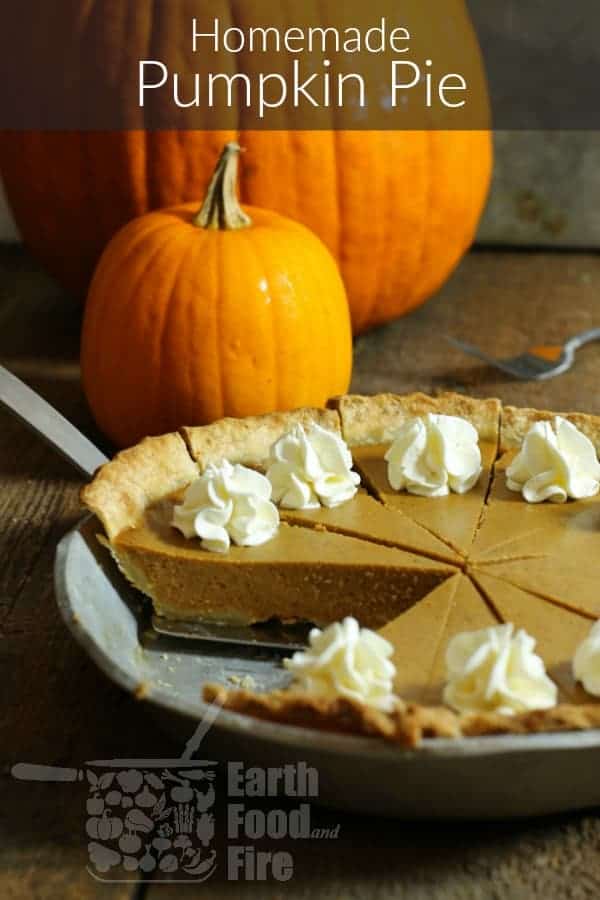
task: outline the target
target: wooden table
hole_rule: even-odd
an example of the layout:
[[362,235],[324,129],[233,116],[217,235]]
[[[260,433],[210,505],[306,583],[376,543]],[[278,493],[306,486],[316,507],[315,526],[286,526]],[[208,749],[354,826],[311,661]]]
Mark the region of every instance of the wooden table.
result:
[[[63,627],[53,602],[52,569],[56,542],[78,519],[79,476],[11,417],[0,412],[0,619],[2,798],[0,805],[0,898],[175,898],[182,889],[162,885],[98,884],[86,873],[85,787],[19,783],[9,777],[10,766],[19,760],[74,767],[89,759],[171,756],[182,750],[155,725],[149,709],[118,690],[93,665]],[[249,895],[264,898],[400,898],[442,900],[600,897],[600,823],[592,813],[566,815],[543,821],[455,825],[402,823],[315,811],[314,825],[341,823],[338,841],[297,844],[295,878],[285,886],[274,883],[243,887],[225,881],[222,870],[205,886],[185,890],[221,899]],[[442,333],[454,333],[502,355],[524,348],[531,338],[553,341],[600,323],[600,258],[590,255],[475,252],[434,300],[407,318],[357,341],[354,389],[363,392],[455,389],[553,409],[580,408],[600,414],[600,346],[582,351],[574,371],[545,385],[519,384],[503,378],[452,350],[439,339]],[[99,441],[80,389],[77,358],[80,313],[20,249],[0,249],[0,362],[22,377],[93,438]]]

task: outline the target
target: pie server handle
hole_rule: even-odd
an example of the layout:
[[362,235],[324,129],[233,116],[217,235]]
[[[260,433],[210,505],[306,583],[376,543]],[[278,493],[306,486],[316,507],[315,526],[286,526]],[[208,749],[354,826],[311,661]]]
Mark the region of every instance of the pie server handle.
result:
[[[48,443],[74,466],[86,478],[91,479],[98,468],[108,462],[108,458],[74,426],[53,407],[4,367],[0,366],[0,405],[7,409]],[[164,635],[200,641],[220,642],[285,650],[298,649],[306,645],[307,626],[287,629],[283,624],[276,629],[251,627],[234,629],[228,626],[212,625],[208,623],[191,624],[182,622],[163,620],[155,616],[153,622],[154,629]]]
[[73,465],[85,478],[91,478],[100,466],[109,460],[97,447],[45,400],[5,368],[0,365],[0,404],[8,410],[40,436]]

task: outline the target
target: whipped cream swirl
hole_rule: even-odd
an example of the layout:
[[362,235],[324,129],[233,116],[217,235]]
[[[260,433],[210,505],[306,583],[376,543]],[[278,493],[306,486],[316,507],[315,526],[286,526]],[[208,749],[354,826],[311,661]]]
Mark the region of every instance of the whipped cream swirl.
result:
[[564,503],[568,498],[579,499],[594,496],[600,490],[600,468],[593,443],[569,421],[557,415],[553,422],[536,422],[527,433],[520,451],[506,472],[506,484],[511,491],[520,491],[527,502],[537,503],[547,500],[557,503]]
[[232,541],[239,546],[251,547],[265,543],[275,535],[279,526],[279,512],[271,500],[271,484],[264,475],[241,465],[232,465],[225,460],[220,466],[210,465],[202,475],[186,489],[182,504],[174,507],[172,523],[188,539],[200,537],[203,549],[215,552],[224,553],[228,551]]
[[587,692],[595,696],[600,696],[600,620],[592,626],[589,634],[581,643],[576,650],[573,661],[573,673],[576,680],[580,681]]
[[444,692],[444,702],[462,712],[493,712],[508,715],[535,709],[546,709],[555,705],[557,700],[557,688],[547,675],[543,661],[535,652],[535,639],[521,629],[514,634],[514,626],[509,623],[472,632],[459,633],[449,642],[446,654],[447,682]]
[[320,696],[331,698],[339,696],[353,699],[383,711],[391,711],[398,701],[393,692],[393,681],[396,670],[392,662],[393,646],[381,636],[366,628],[361,629],[355,618],[347,617],[340,623],[335,623],[322,630],[314,629],[309,633],[309,649],[295,653],[292,659],[284,659],[284,666],[294,674],[296,686]]
[[314,423],[306,431],[301,424],[296,425],[293,430],[282,436],[271,448],[270,461],[267,471],[267,477],[272,485],[274,501],[282,507],[290,509],[312,509],[320,506],[335,507],[351,499],[356,494],[360,478],[352,469],[352,455],[344,440],[338,435]]
[[429,497],[439,497],[448,495],[452,491],[463,495],[477,483],[481,473],[481,454],[478,443],[478,433],[471,423],[459,417],[429,413],[425,416],[409,420],[403,425],[385,456],[388,466],[388,479],[392,488],[398,491],[405,490],[412,494]]

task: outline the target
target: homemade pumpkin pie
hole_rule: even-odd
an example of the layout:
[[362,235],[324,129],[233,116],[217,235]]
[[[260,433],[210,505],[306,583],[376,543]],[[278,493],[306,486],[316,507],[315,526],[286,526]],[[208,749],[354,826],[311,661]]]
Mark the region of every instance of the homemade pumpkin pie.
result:
[[297,424],[316,424],[340,432],[339,416],[332,410],[303,410],[243,420],[227,419],[202,428],[183,428],[182,433],[149,439],[117,455],[83,491],[83,501],[102,520],[110,550],[128,580],[153,600],[156,613],[179,619],[203,619],[237,624],[259,622],[275,617],[287,622],[306,619],[322,625],[352,613],[374,628],[384,624],[394,615],[409,607],[453,573],[459,560],[452,550],[412,520],[382,507],[362,491],[348,503],[334,509],[282,512],[282,523],[273,539],[257,547],[233,547],[224,555],[203,550],[197,541],[188,541],[172,527],[173,509],[185,489],[207,466],[226,460],[251,466],[264,466],[273,443]]
[[[553,419],[554,413],[501,407],[499,402],[448,394],[438,397],[383,395],[374,397],[345,396],[331,400],[329,410],[303,410],[241,420],[230,419],[145,441],[109,462],[83,491],[83,501],[104,524],[104,540],[128,579],[151,598],[158,613],[169,616],[251,622],[277,617],[286,620],[307,619],[322,625],[352,614],[363,626],[376,627],[395,647],[396,691],[404,701],[393,713],[382,713],[350,700],[329,701],[293,690],[264,695],[207,685],[204,695],[234,710],[272,720],[379,736],[413,746],[424,736],[445,736],[583,728],[600,726],[600,706],[573,679],[570,663],[575,649],[600,612],[597,587],[600,570],[594,552],[600,526],[600,496],[563,503],[530,503],[506,487],[506,471],[533,422]],[[337,507],[281,511],[281,524],[273,539],[258,547],[234,547],[224,554],[210,553],[171,527],[172,509],[188,485],[206,468],[226,460],[266,471],[271,446],[297,424],[308,427],[313,423],[344,437],[363,483],[353,498]],[[453,635],[508,621],[537,638],[539,653],[559,690],[559,705],[552,709],[510,716],[487,713],[458,714],[442,706],[446,646]],[[469,493],[427,498],[391,490],[384,457],[403,423],[430,413],[455,416],[468,420],[477,432],[482,461],[480,478]],[[600,449],[600,418],[568,413],[566,417]]]

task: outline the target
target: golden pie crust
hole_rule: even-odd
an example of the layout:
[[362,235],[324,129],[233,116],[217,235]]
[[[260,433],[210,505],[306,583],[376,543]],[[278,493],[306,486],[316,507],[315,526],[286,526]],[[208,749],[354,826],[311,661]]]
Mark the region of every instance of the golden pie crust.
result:
[[[353,734],[376,735],[402,746],[416,746],[422,738],[571,730],[600,727],[600,705],[574,682],[570,664],[573,652],[600,612],[600,563],[596,562],[600,514],[600,497],[564,504],[529,504],[505,487],[505,472],[533,421],[551,420],[557,413],[501,406],[498,400],[480,400],[456,394],[403,396],[384,394],[373,397],[347,396],[332,399],[327,410],[306,409],[241,420],[231,419],[144,441],[104,466],[82,493],[83,503],[101,519],[109,546],[128,578],[151,596],[159,583],[162,594],[153,600],[160,613],[182,617],[217,617],[224,596],[237,594],[233,605],[247,622],[278,612],[286,619],[311,618],[323,623],[350,613],[392,640],[398,674],[394,688],[403,699],[389,716],[343,698],[331,701],[291,689],[267,694],[207,685],[203,695],[228,709],[270,721]],[[315,422],[342,435],[351,447],[364,484],[354,500],[335,510],[283,511],[279,537],[262,548],[237,548],[218,560],[172,532],[168,523],[169,505],[206,466],[227,459],[262,469],[274,442],[296,424]],[[445,648],[452,635],[504,621],[523,627],[537,639],[538,649],[559,689],[558,707],[510,717],[488,714],[458,715],[442,705]],[[479,484],[470,494],[431,499],[392,493],[384,480],[383,454],[406,419],[431,412],[462,416],[478,430],[484,466]],[[600,418],[579,413],[562,414],[587,435],[600,452]],[[185,605],[199,583],[209,599]],[[335,601],[337,584],[346,589],[346,605]],[[273,609],[273,589],[282,578],[279,592],[279,609]],[[293,595],[291,604],[282,601],[286,584]]]
[[329,406],[339,412],[344,438],[351,447],[391,442],[399,429],[407,420],[431,413],[462,417],[471,423],[477,431],[481,440],[497,443],[501,405],[497,399],[477,399],[450,392],[433,397],[420,393],[408,395],[399,395],[388,393],[371,396],[355,395],[346,395],[329,400]]
[[209,464],[217,464],[224,459],[249,466],[261,466],[268,457],[272,445],[287,432],[299,424],[307,427],[314,423],[333,432],[340,434],[341,428],[339,416],[332,410],[308,408],[287,412],[277,412],[266,415],[241,419],[233,418],[225,418],[207,426],[189,427],[182,428],[181,433],[187,444],[191,456],[203,471]]
[[205,702],[218,704],[224,709],[270,722],[308,728],[314,728],[329,732],[379,737],[406,748],[417,748],[424,738],[451,738],[586,730],[600,727],[600,704],[576,705],[558,705],[549,710],[538,710],[511,716],[489,713],[458,714],[447,708],[400,703],[393,713],[384,713],[347,698],[326,699],[297,690],[282,690],[263,694],[239,689],[229,689],[219,684],[206,684],[202,690]]

